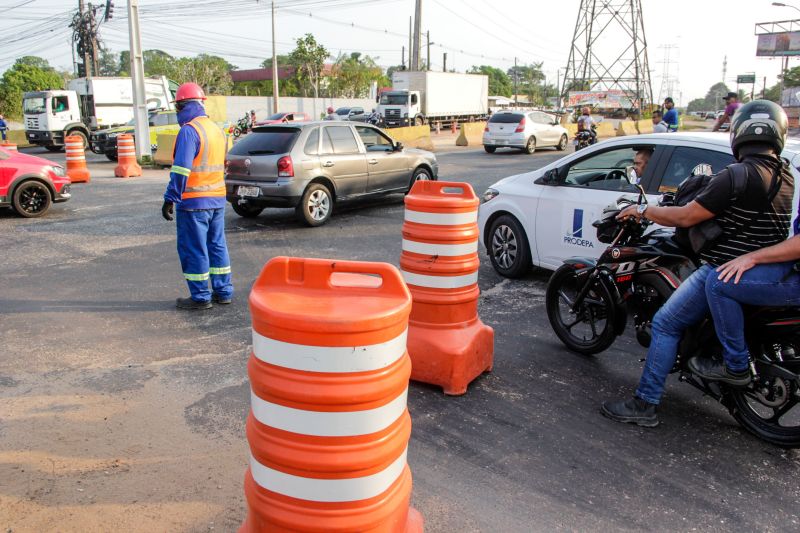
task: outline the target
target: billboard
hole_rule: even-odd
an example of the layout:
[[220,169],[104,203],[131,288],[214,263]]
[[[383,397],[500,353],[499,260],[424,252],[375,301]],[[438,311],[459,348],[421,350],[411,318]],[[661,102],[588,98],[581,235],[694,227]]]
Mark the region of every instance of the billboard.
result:
[[568,96],[567,107],[591,106],[600,109],[629,109],[633,107],[631,99],[621,90],[610,90],[606,91],[569,91]]
[[762,57],[789,56],[800,55],[800,31],[793,31],[791,32],[769,33],[758,35],[757,51],[756,55]]

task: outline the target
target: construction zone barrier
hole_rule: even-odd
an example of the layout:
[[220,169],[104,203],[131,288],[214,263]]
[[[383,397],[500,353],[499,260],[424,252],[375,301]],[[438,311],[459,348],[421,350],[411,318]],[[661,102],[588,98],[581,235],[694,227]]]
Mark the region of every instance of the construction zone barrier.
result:
[[86,164],[85,153],[85,148],[82,136],[70,135],[65,138],[66,164],[66,172],[72,183],[90,182],[90,174]]
[[409,322],[408,351],[412,361],[412,379],[441,386],[446,394],[455,395],[464,394],[469,383],[482,373],[492,369],[494,335],[492,329],[481,322],[478,316],[478,272],[479,268],[477,212],[479,201],[471,185],[459,182],[417,181],[405,199],[405,214],[400,268],[411,292],[413,303]]
[[653,125],[652,120],[641,120],[636,122],[637,129],[640,134],[653,133]]
[[133,177],[142,175],[142,170],[137,162],[133,135],[126,134],[122,134],[117,137],[117,143],[118,163],[115,169],[115,177]]
[[422,126],[416,126],[393,128],[388,131],[392,138],[403,143],[407,147],[418,148],[428,150],[433,150],[433,143],[431,139],[431,130],[427,124]]
[[408,382],[411,370],[406,343],[411,297],[399,271],[390,264],[278,257],[268,262],[255,282],[249,298],[252,321],[253,348],[247,368],[251,386],[251,409],[245,426],[250,449],[250,462],[244,484],[248,515],[239,532],[327,532],[422,533],[422,516],[408,505],[413,481],[406,459],[411,422],[407,407]]
[[470,122],[461,124],[460,132],[456,142],[456,146],[466,146],[481,145],[482,141],[483,133],[487,125],[487,122]]
[[157,149],[154,155],[154,161],[157,165],[166,166],[171,166],[173,163],[173,159],[175,143],[177,138],[177,134],[157,134]]
[[619,136],[636,135],[639,133],[637,127],[637,123],[633,121],[620,121],[616,134]]
[[6,141],[2,141],[1,143],[0,141],[0,148],[3,148],[9,151],[12,151],[17,152],[18,150],[17,144],[15,143],[10,142]]
[[603,138],[616,136],[617,132],[612,122],[607,121],[603,121],[598,123],[596,132],[598,137],[603,137]]

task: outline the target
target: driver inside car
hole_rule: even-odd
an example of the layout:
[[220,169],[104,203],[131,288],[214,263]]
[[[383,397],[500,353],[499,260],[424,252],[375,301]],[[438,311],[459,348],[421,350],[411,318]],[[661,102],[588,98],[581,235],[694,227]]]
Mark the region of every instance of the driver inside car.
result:
[[[702,265],[683,282],[656,314],[652,323],[652,338],[638,388],[631,399],[602,403],[601,414],[616,421],[650,427],[658,426],[657,407],[661,400],[667,376],[675,365],[680,341],[685,330],[704,319],[710,312],[706,292],[706,281],[716,268],[743,255],[785,241],[790,225],[794,184],[792,175],[779,156],[784,147],[788,124],[785,112],[775,103],[758,99],[741,107],[732,121],[731,132],[731,146],[734,156],[747,170],[747,185],[745,193],[734,199],[732,172],[726,168],[715,176],[693,201],[680,207],[633,205],[620,212],[618,218],[645,218],[663,226],[688,228],[707,220],[714,219],[723,233],[700,252]],[[730,386],[746,386],[751,380],[749,369],[730,364],[723,368],[716,367],[711,359],[695,359],[688,363],[694,374],[704,378],[721,380],[720,375]],[[767,192],[776,178],[781,180],[771,203]]]

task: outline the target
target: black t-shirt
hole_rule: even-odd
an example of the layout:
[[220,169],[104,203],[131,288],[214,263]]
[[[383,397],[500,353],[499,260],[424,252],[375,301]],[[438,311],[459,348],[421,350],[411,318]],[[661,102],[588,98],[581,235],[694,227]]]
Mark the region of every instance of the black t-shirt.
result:
[[[748,168],[748,181],[746,191],[732,202],[733,193],[731,176],[727,168],[712,178],[706,187],[695,199],[702,206],[716,215],[715,220],[720,226],[723,232],[708,250],[701,253],[701,259],[714,266],[718,266],[747,253],[779,243],[787,238],[790,226],[794,186],[793,176],[787,165],[782,165],[778,157],[765,155],[748,155],[741,160]],[[770,206],[765,209],[768,201],[768,191],[778,168],[783,181]],[[763,214],[755,218],[763,210]]]

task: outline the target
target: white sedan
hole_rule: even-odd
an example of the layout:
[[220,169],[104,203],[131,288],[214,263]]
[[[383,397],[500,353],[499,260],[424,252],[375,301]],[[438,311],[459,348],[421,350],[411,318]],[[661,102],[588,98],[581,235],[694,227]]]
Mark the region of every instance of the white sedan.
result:
[[530,155],[539,147],[555,147],[559,150],[566,149],[568,142],[568,134],[566,129],[560,125],[556,117],[540,111],[500,111],[492,115],[485,128],[482,138],[485,151],[493,154],[497,148],[506,147],[521,149]]
[[[625,178],[625,167],[632,165],[637,150],[653,151],[641,180],[650,202],[657,202],[661,193],[675,190],[697,164],[709,163],[715,173],[734,162],[727,133],[671,133],[618,137],[596,144],[534,171],[505,178],[491,186],[484,194],[479,214],[480,235],[496,271],[506,277],[518,277],[526,274],[533,265],[554,271],[568,258],[578,256],[598,257],[607,246],[598,241],[592,222],[600,216],[604,207],[615,202],[622,194],[638,192]],[[790,140],[782,155],[790,161],[796,184],[800,184],[800,142]],[[796,211],[800,187],[796,186],[794,205]]]

